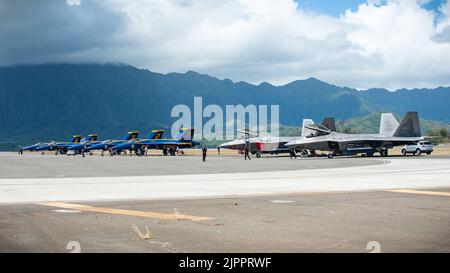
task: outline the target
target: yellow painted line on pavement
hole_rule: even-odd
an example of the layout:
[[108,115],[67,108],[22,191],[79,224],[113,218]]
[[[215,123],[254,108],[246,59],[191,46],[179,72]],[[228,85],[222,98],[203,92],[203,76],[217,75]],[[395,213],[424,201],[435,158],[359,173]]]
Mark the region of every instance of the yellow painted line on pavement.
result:
[[443,192],[427,191],[413,190],[403,189],[400,189],[396,190],[388,190],[388,192],[399,193],[417,194],[427,195],[442,196],[446,196],[450,197],[450,192]]
[[144,217],[149,218],[153,218],[165,220],[192,221],[201,221],[210,220],[214,218],[195,216],[186,215],[178,214],[171,214],[154,212],[144,211],[127,210],[123,209],[103,208],[84,205],[79,204],[56,202],[40,202],[36,204],[46,206],[67,209],[78,210],[80,211],[93,212],[122,215]]

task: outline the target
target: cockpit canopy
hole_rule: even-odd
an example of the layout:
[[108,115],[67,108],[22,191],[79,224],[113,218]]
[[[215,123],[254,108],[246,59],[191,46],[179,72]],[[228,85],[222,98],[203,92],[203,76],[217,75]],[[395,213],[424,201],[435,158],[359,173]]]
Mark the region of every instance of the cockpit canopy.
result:
[[320,124],[312,124],[310,125],[305,126],[306,128],[311,130],[313,131],[315,131],[310,134],[306,136],[307,138],[321,136],[327,135],[331,133],[332,131],[324,126]]

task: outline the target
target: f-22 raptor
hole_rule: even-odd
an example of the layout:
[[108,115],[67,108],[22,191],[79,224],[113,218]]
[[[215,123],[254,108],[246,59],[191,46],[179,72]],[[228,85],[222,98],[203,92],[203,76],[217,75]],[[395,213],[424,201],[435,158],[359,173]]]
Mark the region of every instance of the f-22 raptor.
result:
[[[243,151],[247,145],[251,154],[256,155],[257,158],[260,158],[262,154],[277,154],[294,152],[300,152],[300,149],[290,148],[284,145],[293,141],[301,139],[306,137],[306,133],[309,131],[305,129],[306,126],[314,124],[314,121],[310,119],[303,119],[302,132],[301,136],[293,137],[282,137],[266,136],[254,133],[247,131],[239,131],[245,135],[245,138],[233,140],[222,144],[218,147],[220,148]],[[326,130],[332,131],[336,130],[334,118],[328,117],[323,120],[321,124]]]
[[370,157],[374,155],[378,151],[382,157],[388,157],[388,150],[396,146],[410,144],[424,139],[421,135],[418,112],[408,112],[403,119],[400,124],[391,113],[382,113],[379,134],[349,134],[333,132],[326,127],[316,124],[306,126],[307,132],[306,137],[289,142],[285,146],[289,148],[296,149],[329,151],[328,157],[331,158],[336,155],[353,155],[363,153]]

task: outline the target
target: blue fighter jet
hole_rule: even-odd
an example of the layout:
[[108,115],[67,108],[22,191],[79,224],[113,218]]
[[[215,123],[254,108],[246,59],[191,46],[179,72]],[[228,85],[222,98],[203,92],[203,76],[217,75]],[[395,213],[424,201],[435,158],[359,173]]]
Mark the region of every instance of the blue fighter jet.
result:
[[72,152],[74,154],[72,155],[82,154],[84,158],[84,152],[89,151],[90,147],[93,145],[99,144],[100,142],[101,141],[97,141],[98,135],[96,134],[91,134],[87,136],[89,137],[84,139],[78,144],[74,144],[67,148],[67,150]]
[[21,150],[26,151],[35,151],[38,147],[49,144],[47,143],[37,143],[29,146],[21,147]]
[[78,144],[79,144],[82,138],[82,136],[78,135],[74,135],[71,141],[72,142],[57,142],[53,141],[49,143],[47,143],[36,148],[35,147],[35,151],[41,151],[43,155],[45,151],[55,151],[56,156],[59,153],[63,154],[67,153],[68,148],[73,145]]
[[[119,143],[110,148],[111,155],[119,155],[123,152],[129,151],[131,156],[133,150],[137,155],[141,155],[140,152],[134,144],[139,143],[145,141],[150,141],[157,140],[161,139],[164,133],[164,130],[153,130],[149,136],[148,139],[138,139],[137,137],[125,142]],[[143,155],[144,151],[142,151]]]
[[133,132],[128,132],[128,133],[123,139],[119,140],[108,140],[95,144],[91,145],[88,149],[91,153],[96,150],[101,150],[101,155],[103,156],[105,151],[110,151],[111,154],[112,150],[110,149],[118,145],[138,138],[139,132],[137,131],[131,131]]
[[114,149],[128,150],[133,151],[138,155],[144,155],[146,149],[158,149],[163,150],[165,156],[169,150],[171,155],[175,155],[176,148],[191,148],[199,145],[200,143],[193,140],[194,129],[190,128],[191,129],[182,129],[175,139],[147,139],[139,140],[121,144],[113,148]]

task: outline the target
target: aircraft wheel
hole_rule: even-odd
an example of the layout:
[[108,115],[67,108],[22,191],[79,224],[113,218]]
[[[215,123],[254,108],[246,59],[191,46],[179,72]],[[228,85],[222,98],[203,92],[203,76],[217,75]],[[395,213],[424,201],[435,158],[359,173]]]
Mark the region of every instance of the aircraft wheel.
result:
[[403,148],[402,153],[405,157],[407,154],[407,153],[406,149],[404,149]]
[[330,159],[333,159],[334,155],[331,153],[329,153],[327,157]]
[[380,155],[383,157],[387,157],[388,155],[388,150],[386,149],[384,149],[380,151]]
[[256,155],[257,158],[261,158],[261,153],[257,152]]
[[422,152],[421,151],[420,149],[417,149],[415,154],[418,156],[420,156]]

